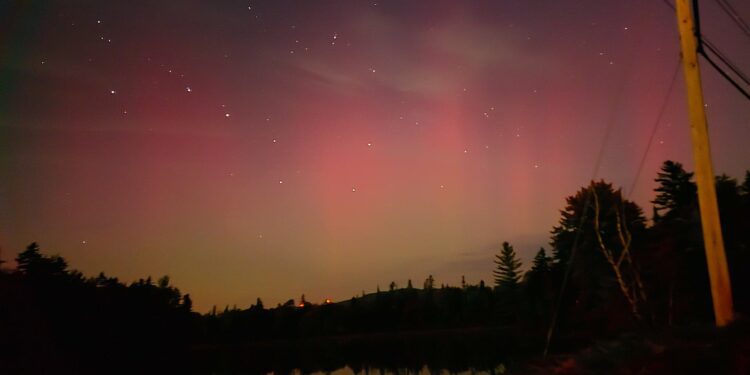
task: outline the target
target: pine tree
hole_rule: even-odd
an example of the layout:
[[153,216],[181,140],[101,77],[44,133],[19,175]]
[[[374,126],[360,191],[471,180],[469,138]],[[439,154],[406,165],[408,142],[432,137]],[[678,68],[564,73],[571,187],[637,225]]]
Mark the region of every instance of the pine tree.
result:
[[544,273],[548,272],[550,268],[549,265],[551,259],[547,256],[544,248],[540,248],[533,261],[533,266],[532,264],[531,272],[536,273]]
[[[681,218],[685,219],[689,217],[696,206],[697,195],[697,188],[694,182],[692,182],[693,173],[689,173],[684,170],[682,164],[668,160],[663,164],[656,180],[660,185],[655,189],[657,195],[653,202],[655,213],[659,214],[662,220]],[[661,211],[665,211],[662,215]]]
[[640,319],[640,307],[646,300],[645,291],[635,259],[642,250],[645,227],[645,220],[641,209],[634,203],[623,198],[621,189],[614,189],[612,184],[601,181],[591,181],[589,186],[582,188],[573,196],[566,198],[567,204],[561,212],[561,218],[558,226],[553,227],[551,244],[554,250],[556,271],[570,271],[570,296],[579,302],[579,306],[592,309],[612,302],[611,295],[612,286],[616,285],[629,304],[635,318]]
[[27,246],[26,250],[22,252],[17,256],[16,260],[17,266],[17,270],[24,274],[28,274],[31,270],[35,264],[39,263],[42,259],[39,246],[36,242],[34,242]]
[[743,182],[740,186],[739,188],[742,195],[749,196],[750,194],[750,170],[749,170],[745,172],[745,176]]
[[182,306],[183,310],[187,312],[191,312],[192,310],[193,303],[191,298],[189,294],[185,294],[182,298]]
[[513,247],[507,242],[503,242],[501,253],[496,255],[495,264],[496,264],[496,268],[493,272],[496,287],[504,289],[513,289],[517,288],[520,278],[519,270],[521,266],[521,262],[517,257]]
[[425,280],[424,285],[424,289],[426,290],[430,290],[434,288],[434,279],[432,275],[428,275],[430,276]]
[[27,246],[27,248],[16,257],[17,269],[21,274],[28,276],[40,277],[61,276],[67,274],[67,262],[61,257],[56,255],[48,256],[41,254],[39,245],[35,242]]

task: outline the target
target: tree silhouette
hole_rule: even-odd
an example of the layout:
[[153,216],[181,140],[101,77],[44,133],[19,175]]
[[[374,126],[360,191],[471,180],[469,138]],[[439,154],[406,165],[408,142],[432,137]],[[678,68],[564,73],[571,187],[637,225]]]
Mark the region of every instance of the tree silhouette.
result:
[[[641,320],[640,305],[646,303],[646,291],[639,271],[633,260],[632,247],[633,239],[624,210],[625,205],[620,190],[616,191],[614,195],[613,207],[609,208],[601,204],[597,190],[592,182],[590,190],[593,195],[594,209],[594,231],[599,249],[609,264],[622,293],[630,305],[631,311],[636,319]],[[603,211],[613,211],[615,218],[615,228],[619,244],[605,243],[604,237],[606,233],[602,226]]]
[[423,289],[428,290],[430,290],[434,288],[435,281],[432,275],[429,275],[427,279],[424,282]]
[[528,312],[527,321],[530,317],[533,323],[537,323],[541,320],[545,321],[551,309],[555,287],[551,283],[551,269],[550,264],[553,260],[547,256],[544,248],[540,248],[535,257],[531,268],[524,276],[524,287],[526,294],[526,307]]
[[56,255],[52,256],[46,256],[41,254],[39,246],[36,242],[33,242],[22,252],[16,258],[18,272],[31,277],[44,277],[61,276],[66,274],[67,266],[67,262],[61,257]]
[[508,290],[512,290],[517,288],[520,280],[519,270],[522,265],[521,261],[517,258],[516,254],[512,246],[507,242],[503,242],[500,254],[496,254],[494,262],[497,265],[493,273],[495,280],[495,286],[501,289]]
[[703,248],[702,237],[697,199],[697,188],[692,180],[693,174],[684,170],[682,164],[668,160],[664,162],[656,180],[658,186],[654,190],[657,194],[653,201],[654,211],[660,213],[660,217],[654,217],[654,226],[651,230],[653,239],[652,248],[648,255],[649,259],[644,264],[649,266],[648,272],[651,276],[654,293],[664,296],[665,306],[658,309],[666,312],[666,320],[670,325],[675,320],[691,319],[698,316],[707,317],[711,314],[710,290],[708,286],[708,277]]
[[185,311],[190,312],[192,311],[193,302],[189,294],[185,294],[183,297],[182,306]]
[[552,259],[547,256],[544,248],[540,248],[535,257],[533,261],[532,267],[530,271],[536,273],[544,273],[548,272],[550,268],[549,266]]
[[749,196],[750,194],[750,170],[745,172],[745,175],[742,183],[739,188],[740,189],[740,193],[745,196]]
[[693,173],[689,173],[684,170],[681,163],[666,160],[663,164],[656,180],[659,185],[655,190],[658,194],[652,202],[654,205],[654,210],[660,219],[672,219],[689,217],[696,208],[696,200],[697,188],[694,182],[692,182]]
[[[631,316],[605,316],[603,312],[615,303],[628,303],[630,296],[622,300],[623,292],[621,286],[628,285],[629,280],[637,280],[636,274],[635,253],[642,253],[646,228],[642,210],[634,203],[623,199],[621,191],[614,189],[612,185],[603,181],[592,181],[589,186],[581,188],[575,195],[566,198],[567,205],[561,212],[559,224],[553,228],[551,242],[555,260],[553,268],[557,282],[561,282],[564,274],[570,273],[563,305],[571,309],[568,313],[582,324],[608,324],[612,319],[619,318],[626,322],[632,321]],[[641,287],[636,285],[636,295],[640,295]],[[599,319],[597,323],[591,322],[594,316]],[[618,278],[618,273],[622,274],[624,278]]]

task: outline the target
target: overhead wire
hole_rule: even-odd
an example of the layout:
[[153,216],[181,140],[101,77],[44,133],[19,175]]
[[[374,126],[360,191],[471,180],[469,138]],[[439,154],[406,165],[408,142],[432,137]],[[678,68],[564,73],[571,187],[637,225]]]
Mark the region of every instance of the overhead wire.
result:
[[714,0],[721,8],[735,23],[743,32],[750,39],[750,26],[738,13],[730,3],[726,0]]
[[[748,100],[750,100],[750,93],[743,88],[712,59],[705,51],[704,46],[705,46],[704,39],[701,32],[700,11],[697,0],[692,0],[693,11],[693,15],[695,22],[695,36],[698,42],[697,52],[707,60],[711,66]],[[741,77],[745,76],[737,69],[736,74]],[[715,46],[711,46],[712,50],[720,51]],[[731,70],[733,65],[732,63],[727,63]],[[721,58],[721,54],[720,52],[716,54]]]
[[[563,278],[554,308],[547,334],[543,353],[543,357],[547,356],[552,338],[557,322],[562,301],[570,276],[572,268],[572,263],[575,258],[583,231],[583,227],[587,218],[587,214],[592,202],[592,195],[589,191],[584,204],[583,213],[577,226],[570,255],[566,263]],[[667,106],[672,92],[677,79],[680,63],[679,59],[676,67],[651,132],[648,143],[640,162],[635,177],[628,194],[632,193],[638,181],[657,130]],[[592,181],[596,178],[613,125],[614,121],[609,121],[594,167]],[[717,48],[712,43],[708,48],[716,55],[744,81],[748,81],[747,77]],[[749,99],[749,95],[743,90],[704,53],[702,54],[712,66],[716,69]],[[667,0],[662,1],[675,12],[675,7]],[[618,92],[617,103],[623,89]],[[706,37],[697,39],[707,41]],[[699,31],[698,25],[696,31]]]
[[[695,33],[698,44],[698,53],[705,58],[714,69],[747,99],[750,100],[750,92],[739,84],[712,59],[705,51],[704,46],[712,53],[718,57],[721,62],[746,84],[750,87],[750,78],[745,74],[713,43],[705,36],[700,33],[700,16],[697,1],[693,0],[695,24]],[[675,6],[668,0],[663,0],[663,3],[672,10],[676,10]]]
[[737,83],[733,80],[731,76],[730,76],[709,57],[704,51],[699,52],[722,77],[723,77],[736,89],[747,99],[750,100],[750,93],[743,88]]
[[[565,265],[565,269],[562,281],[555,305],[553,306],[552,315],[546,337],[545,346],[543,352],[543,358],[547,356],[553,335],[557,322],[560,308],[573,266],[572,265],[576,255],[583,231],[583,227],[588,217],[588,212],[592,204],[593,195],[591,190],[586,190],[587,193],[583,208],[583,212],[576,226],[575,235],[570,254]],[[610,112],[611,116],[608,121],[598,154],[593,167],[591,181],[593,182],[596,178],[602,163],[604,153],[613,129],[615,121],[614,116],[616,106],[620,103],[626,80],[623,78]],[[629,73],[630,67],[628,63],[625,77]],[[594,188],[592,183],[591,188]]]
[[750,79],[727,57],[704,36],[702,39],[705,47],[706,47],[714,54],[728,67],[744,82],[748,85],[750,85]]
[[681,60],[679,57],[678,59],[668,87],[652,127],[650,135],[644,152],[640,160],[639,165],[634,178],[628,191],[627,191],[625,196],[628,197],[632,195],[638,182],[654,139],[672,94],[680,69]]

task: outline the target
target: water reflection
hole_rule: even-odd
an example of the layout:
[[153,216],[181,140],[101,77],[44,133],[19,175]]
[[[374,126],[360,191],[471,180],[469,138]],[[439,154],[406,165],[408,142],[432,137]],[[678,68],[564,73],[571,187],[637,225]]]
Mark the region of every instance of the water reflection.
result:
[[[462,371],[455,372],[444,369],[431,369],[426,365],[419,369],[383,369],[373,368],[363,369],[356,371],[348,366],[333,371],[325,372],[321,371],[309,373],[312,375],[495,375],[506,374],[507,370],[504,364],[499,364],[493,368],[481,370],[472,368]],[[302,371],[298,369],[292,371],[289,375],[307,375]]]

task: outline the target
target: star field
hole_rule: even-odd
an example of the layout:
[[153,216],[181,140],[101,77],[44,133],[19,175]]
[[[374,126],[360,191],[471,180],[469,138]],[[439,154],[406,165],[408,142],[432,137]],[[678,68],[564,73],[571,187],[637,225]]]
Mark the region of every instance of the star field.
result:
[[[7,261],[32,240],[68,259],[72,267],[91,275],[103,271],[124,280],[167,274],[194,299],[199,312],[216,305],[249,306],[259,296],[269,305],[305,294],[309,300],[342,299],[396,281],[399,285],[434,274],[439,283],[458,284],[463,274],[470,283],[490,280],[491,258],[501,242],[509,240],[527,263],[538,248],[545,245],[567,197],[596,176],[629,187],[680,55],[674,13],[659,1],[594,1],[410,2],[192,1],[173,2],[85,1],[0,5],[0,56],[9,56],[0,65],[0,257]],[[749,167],[750,110],[726,82],[704,66],[704,83],[716,171],[739,177]],[[679,160],[692,169],[684,90],[679,76],[632,198],[649,213],[657,167],[666,159]],[[725,25],[720,12],[706,3],[703,29],[742,66],[750,67],[748,39]],[[750,6],[735,1],[738,11],[750,17]],[[602,166],[594,173],[594,162],[602,149]]]

